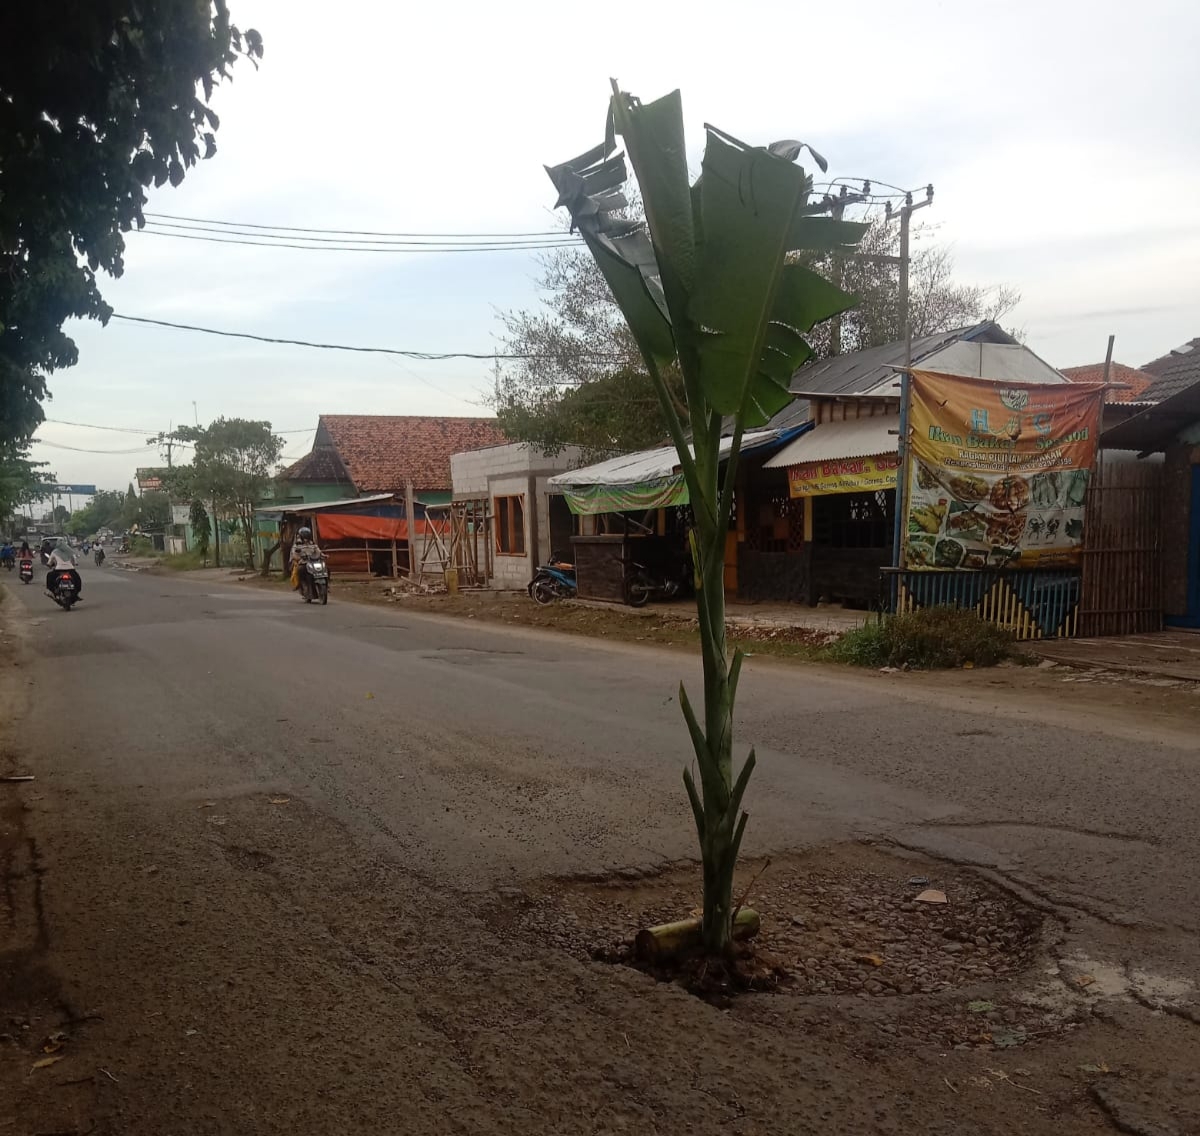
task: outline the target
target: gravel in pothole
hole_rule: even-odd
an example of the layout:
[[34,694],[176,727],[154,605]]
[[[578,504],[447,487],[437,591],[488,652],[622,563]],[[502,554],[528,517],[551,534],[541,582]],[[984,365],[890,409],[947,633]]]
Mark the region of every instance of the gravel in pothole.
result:
[[[795,995],[864,995],[870,997],[941,993],[1014,975],[1029,967],[1039,948],[1042,916],[968,871],[935,872],[870,850],[856,850],[850,855],[808,855],[774,860],[753,885],[746,903],[761,915],[762,929],[752,945],[761,970],[772,973],[779,991]],[[631,943],[638,929],[699,913],[699,868],[676,867],[650,879],[596,883],[549,881],[538,892],[528,893],[504,921],[515,931],[535,935],[578,956],[635,964]],[[763,864],[751,861],[743,865],[735,892],[737,896]],[[917,896],[928,889],[945,892],[945,904],[919,902]]]

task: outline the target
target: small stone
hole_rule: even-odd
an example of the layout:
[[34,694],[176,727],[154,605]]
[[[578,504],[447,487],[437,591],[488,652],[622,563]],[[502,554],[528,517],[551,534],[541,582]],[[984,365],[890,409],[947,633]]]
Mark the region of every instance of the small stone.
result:
[[949,941],[944,944],[942,949],[945,953],[954,954],[960,953],[965,949],[963,944],[961,942]]

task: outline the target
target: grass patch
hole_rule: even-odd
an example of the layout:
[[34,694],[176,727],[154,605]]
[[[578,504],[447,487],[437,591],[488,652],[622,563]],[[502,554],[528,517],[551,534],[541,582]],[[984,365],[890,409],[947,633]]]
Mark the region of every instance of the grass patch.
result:
[[149,538],[141,537],[133,537],[130,543],[130,554],[134,556],[143,557],[153,557],[162,555],[156,551],[152,542]]
[[847,633],[828,648],[828,656],[838,662],[867,667],[904,667],[918,669],[956,668],[968,664],[974,666],[992,666],[1004,660],[1025,658],[1011,632],[978,618],[974,612],[953,607],[930,607],[895,616],[886,616]]
[[198,550],[193,549],[181,553],[169,554],[162,557],[161,562],[164,567],[177,571],[185,571],[198,569],[205,566],[205,561]]

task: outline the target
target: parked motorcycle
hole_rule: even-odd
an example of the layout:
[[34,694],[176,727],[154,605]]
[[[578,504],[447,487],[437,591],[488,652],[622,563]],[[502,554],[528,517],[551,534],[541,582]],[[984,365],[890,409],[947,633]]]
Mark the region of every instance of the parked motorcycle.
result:
[[653,571],[643,564],[632,562],[625,583],[626,599],[630,606],[641,607],[651,599],[662,600],[669,600],[680,597],[691,584],[692,570],[688,564],[681,564],[676,571],[669,573]]
[[73,570],[61,570],[58,574],[53,588],[50,593],[55,603],[68,612],[78,598],[78,586],[76,574]]
[[33,577],[33,559],[30,557],[22,557],[19,563],[19,579],[25,584],[29,584]]
[[546,605],[562,598],[573,598],[578,590],[575,566],[564,561],[553,555],[549,564],[540,566],[527,589],[529,596],[539,605]]
[[302,562],[300,574],[300,591],[305,603],[311,603],[315,600],[324,605],[328,603],[329,574],[327,565],[323,557],[311,557]]

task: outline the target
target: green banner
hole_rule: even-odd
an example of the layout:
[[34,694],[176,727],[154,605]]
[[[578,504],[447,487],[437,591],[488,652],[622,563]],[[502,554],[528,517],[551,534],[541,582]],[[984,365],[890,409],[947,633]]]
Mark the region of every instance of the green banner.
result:
[[649,510],[657,508],[689,504],[690,498],[682,473],[662,480],[631,485],[586,485],[563,487],[563,494],[572,513],[580,515],[594,515],[606,513]]

